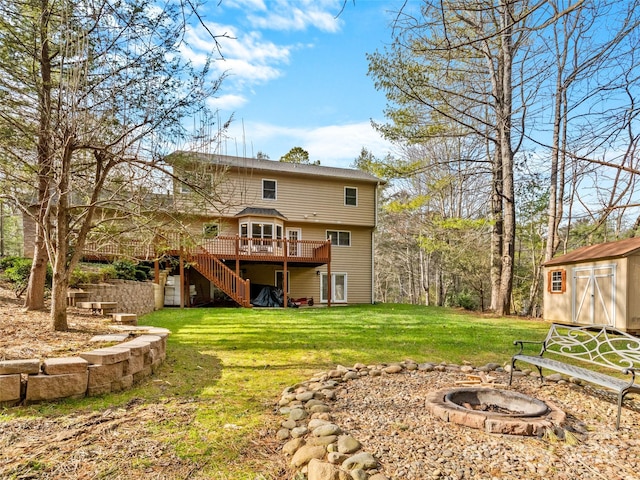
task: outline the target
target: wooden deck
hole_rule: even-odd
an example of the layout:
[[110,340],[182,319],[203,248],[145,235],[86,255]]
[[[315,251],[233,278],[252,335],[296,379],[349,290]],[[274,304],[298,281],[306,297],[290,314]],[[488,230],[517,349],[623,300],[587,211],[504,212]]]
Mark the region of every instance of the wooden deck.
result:
[[[183,277],[184,262],[190,262],[193,267],[224,292],[240,306],[250,307],[250,282],[240,276],[240,266],[244,263],[266,263],[282,265],[285,273],[289,267],[304,266],[311,268],[326,264],[330,274],[331,252],[331,240],[319,241],[233,237],[219,237],[197,241],[174,235],[158,237],[154,242],[131,241],[94,243],[86,243],[83,257],[88,260],[112,260],[118,258],[125,258],[156,262],[156,278],[158,274],[158,260],[162,257],[170,256],[179,258],[181,274]],[[285,306],[287,303],[287,296],[285,292]]]
[[282,263],[286,262],[292,266],[319,266],[330,262],[331,255],[330,241],[289,240],[285,239],[262,239],[234,237],[219,237],[197,241],[176,236],[161,236],[154,244],[138,241],[114,242],[87,242],[83,255],[85,259],[94,260],[107,260],[115,258],[126,258],[152,261],[164,255],[177,256],[181,254],[208,254],[220,260],[247,262]]

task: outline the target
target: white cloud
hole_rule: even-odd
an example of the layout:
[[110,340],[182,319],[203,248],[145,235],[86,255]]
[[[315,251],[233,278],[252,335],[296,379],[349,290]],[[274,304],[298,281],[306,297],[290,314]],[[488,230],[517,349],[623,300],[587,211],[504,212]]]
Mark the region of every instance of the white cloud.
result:
[[311,158],[320,160],[323,165],[340,166],[349,166],[360,153],[363,146],[377,157],[382,157],[388,154],[393,148],[391,144],[382,138],[369,122],[362,122],[353,124],[320,127],[307,132],[303,148],[309,152]]
[[341,26],[341,20],[336,17],[342,7],[342,0],[277,0],[269,3],[266,9],[259,9],[259,13],[248,13],[247,18],[254,28],[287,31],[300,31],[312,27],[325,32],[337,32]]
[[[282,76],[281,66],[289,63],[292,50],[297,47],[289,45],[278,45],[271,41],[265,40],[259,32],[242,32],[231,26],[213,23],[209,23],[207,27],[210,32],[220,32],[227,36],[217,38],[224,58],[215,60],[212,64],[212,75],[219,75],[224,72],[228,73],[230,77],[224,84],[234,90],[239,90],[246,86],[270,81]],[[204,66],[215,45],[209,33],[201,24],[188,31],[186,36],[187,44],[182,47],[182,53],[184,57],[190,59],[196,67]]]
[[248,10],[260,10],[264,11],[268,8],[263,0],[225,0],[224,5],[227,7],[240,9],[245,11]]
[[220,96],[208,99],[207,104],[214,110],[228,111],[232,111],[246,104],[247,100],[245,96],[240,95],[230,94],[226,94]]
[[358,156],[363,146],[377,157],[383,157],[393,152],[394,148],[392,144],[382,138],[369,122],[363,122],[351,124],[326,126],[311,128],[297,128],[258,123],[236,121],[232,124],[228,133],[231,143],[227,146],[226,153],[231,155],[244,154],[236,151],[238,142],[244,142],[242,149],[249,156],[254,155],[259,151],[268,154],[273,160],[277,160],[295,146],[299,146],[308,151],[311,160],[319,160],[323,166],[349,167]]

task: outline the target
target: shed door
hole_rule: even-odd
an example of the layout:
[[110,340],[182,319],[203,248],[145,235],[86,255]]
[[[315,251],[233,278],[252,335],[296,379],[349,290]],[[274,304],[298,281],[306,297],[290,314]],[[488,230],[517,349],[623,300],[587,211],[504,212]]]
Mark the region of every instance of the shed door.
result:
[[573,300],[573,311],[572,322],[580,324],[594,324],[615,326],[615,265],[607,265],[592,267],[581,267],[573,269],[573,286],[572,290]]

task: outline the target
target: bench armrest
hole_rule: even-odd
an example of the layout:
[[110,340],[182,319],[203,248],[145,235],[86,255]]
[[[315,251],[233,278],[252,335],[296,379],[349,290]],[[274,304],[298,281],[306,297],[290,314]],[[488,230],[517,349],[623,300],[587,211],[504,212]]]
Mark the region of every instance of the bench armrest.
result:
[[524,346],[525,344],[536,345],[541,345],[541,350],[539,354],[540,355],[542,355],[546,349],[546,345],[544,341],[532,341],[520,340],[516,340],[512,343],[515,345],[519,345],[520,349],[517,354],[522,354],[523,352]]
[[631,375],[631,377],[630,386],[634,384],[635,382],[635,372],[639,370],[638,368],[632,367],[628,367],[630,368],[626,368],[621,372],[626,375]]

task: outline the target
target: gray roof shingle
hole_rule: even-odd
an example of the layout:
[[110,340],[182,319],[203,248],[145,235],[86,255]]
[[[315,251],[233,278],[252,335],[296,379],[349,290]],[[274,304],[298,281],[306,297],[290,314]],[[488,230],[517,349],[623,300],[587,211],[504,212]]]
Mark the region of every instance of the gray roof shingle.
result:
[[328,177],[383,184],[386,182],[365,171],[354,169],[343,168],[306,164],[298,164],[269,160],[214,154],[208,154],[193,152],[181,151],[177,151],[164,158],[166,162],[171,165],[178,159],[190,161],[195,160],[232,168],[257,170],[267,172],[280,172],[303,175],[312,175],[324,177]]

